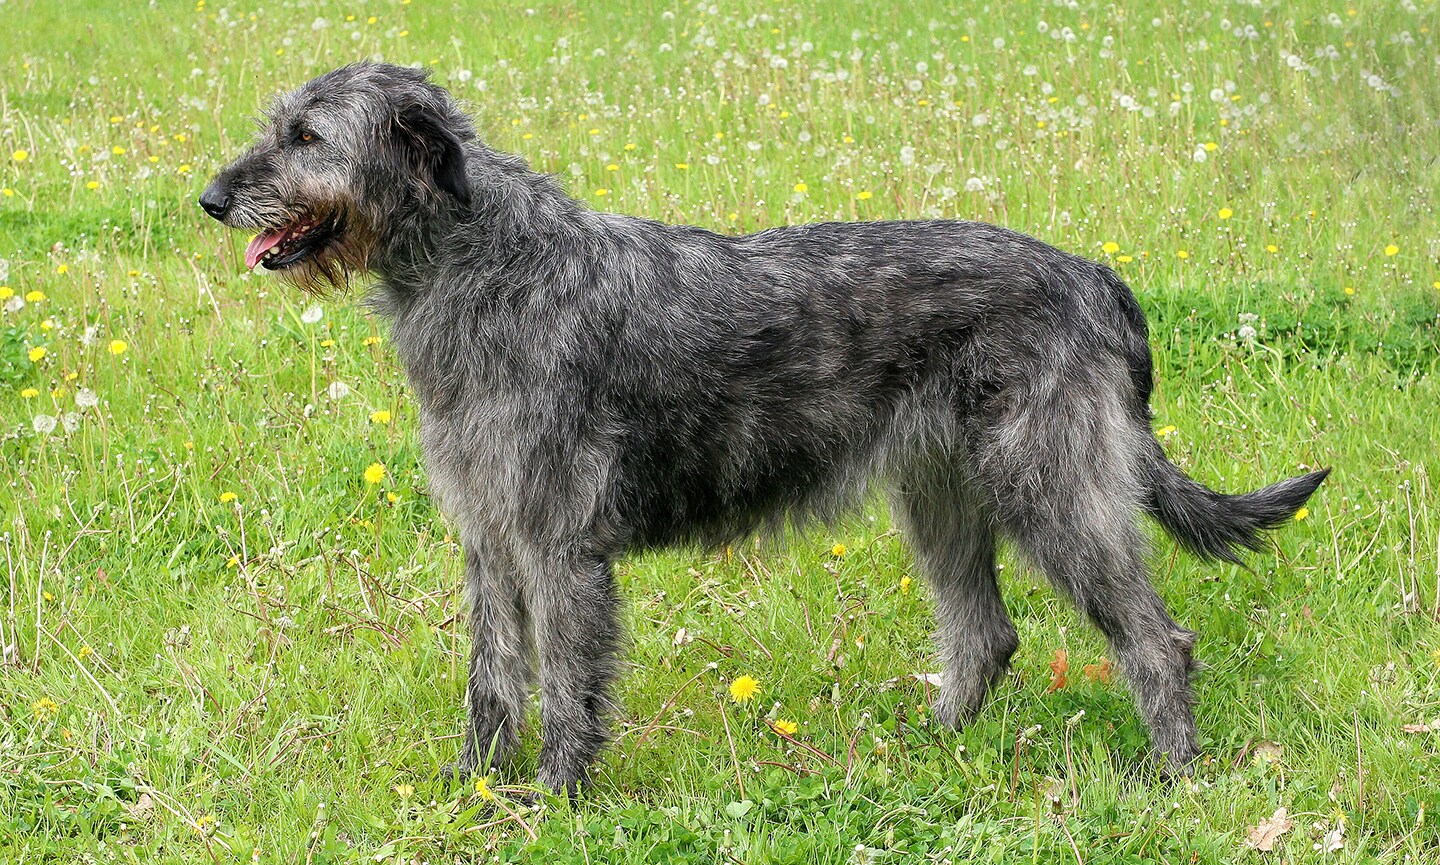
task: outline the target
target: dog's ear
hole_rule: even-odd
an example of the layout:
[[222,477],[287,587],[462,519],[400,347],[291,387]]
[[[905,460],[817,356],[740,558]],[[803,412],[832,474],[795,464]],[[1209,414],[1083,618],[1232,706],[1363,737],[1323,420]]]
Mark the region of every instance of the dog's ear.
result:
[[471,190],[466,174],[466,160],[463,142],[443,116],[433,107],[418,102],[400,110],[397,115],[395,125],[401,147],[418,165],[435,187],[457,200],[460,204],[468,206],[471,200]]

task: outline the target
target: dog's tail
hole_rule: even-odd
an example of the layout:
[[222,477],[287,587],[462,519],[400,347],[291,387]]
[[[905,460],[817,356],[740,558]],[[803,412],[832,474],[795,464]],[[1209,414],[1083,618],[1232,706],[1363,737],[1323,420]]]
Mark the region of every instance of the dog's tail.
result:
[[1147,488],[1146,509],[1172,537],[1198,557],[1240,563],[1239,553],[1244,549],[1259,550],[1263,548],[1263,532],[1277,528],[1295,515],[1329,474],[1328,468],[1285,480],[1249,493],[1234,495],[1218,493],[1192,479],[1167,459],[1158,441],[1148,436],[1153,447],[1147,449],[1144,469]]

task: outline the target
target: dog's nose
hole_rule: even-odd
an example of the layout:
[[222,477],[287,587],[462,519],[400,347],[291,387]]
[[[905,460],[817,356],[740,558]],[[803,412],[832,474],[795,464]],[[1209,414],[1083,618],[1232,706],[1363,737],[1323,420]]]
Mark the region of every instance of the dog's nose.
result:
[[198,203],[209,215],[216,219],[222,219],[230,203],[230,196],[224,190],[212,185],[205,190],[201,195]]

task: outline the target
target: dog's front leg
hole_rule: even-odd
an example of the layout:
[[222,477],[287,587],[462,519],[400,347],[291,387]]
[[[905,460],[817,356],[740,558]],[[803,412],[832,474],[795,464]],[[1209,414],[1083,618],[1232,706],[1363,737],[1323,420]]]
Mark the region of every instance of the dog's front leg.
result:
[[538,780],[555,791],[576,794],[590,766],[608,739],[610,717],[615,710],[609,690],[617,672],[619,652],[619,601],[610,563],[592,558],[563,557],[538,563],[532,582],[532,601],[540,659],[542,743]]
[[470,604],[470,633],[472,641],[467,685],[468,721],[464,743],[453,774],[464,777],[480,769],[487,770],[502,765],[514,749],[525,716],[534,658],[533,631],[527,606],[519,584],[520,576],[511,559],[500,550],[467,543],[466,552],[466,581]]

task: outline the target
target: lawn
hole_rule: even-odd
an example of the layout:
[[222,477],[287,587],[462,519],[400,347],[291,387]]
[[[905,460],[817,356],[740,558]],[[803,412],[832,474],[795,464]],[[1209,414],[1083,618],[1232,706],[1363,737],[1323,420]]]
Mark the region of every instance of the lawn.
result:
[[[1440,862],[1440,202],[1440,6],[1435,2],[1144,2],[886,3],[849,0],[446,4],[422,0],[104,3],[7,0],[0,4],[0,854],[4,862],[307,862]],[[268,98],[338,64],[368,57],[427,65],[464,100],[489,144],[524,156],[593,207],[738,233],[809,220],[951,217],[996,222],[1115,266],[1147,311],[1157,367],[1155,427],[1172,459],[1209,485],[1238,492],[1322,465],[1336,472],[1250,569],[1199,563],[1155,533],[1155,582],[1180,621],[1200,634],[1197,714],[1205,756],[1193,779],[1161,783],[1144,763],[1145,730],[1094,629],[1009,551],[1002,578],[1023,645],[986,710],[960,733],[930,723],[928,673],[935,672],[926,590],[879,500],[848,521],[720,551],[674,550],[621,563],[631,637],[615,739],[582,800],[528,799],[539,742],[532,724],[517,765],[477,787],[436,778],[458,750],[466,650],[457,542],[425,492],[412,399],[379,321],[351,295],[321,305],[243,267],[243,238],[207,218],[193,203],[210,174],[243,146]],[[729,686],[744,675],[759,683],[753,700],[735,701]]]

